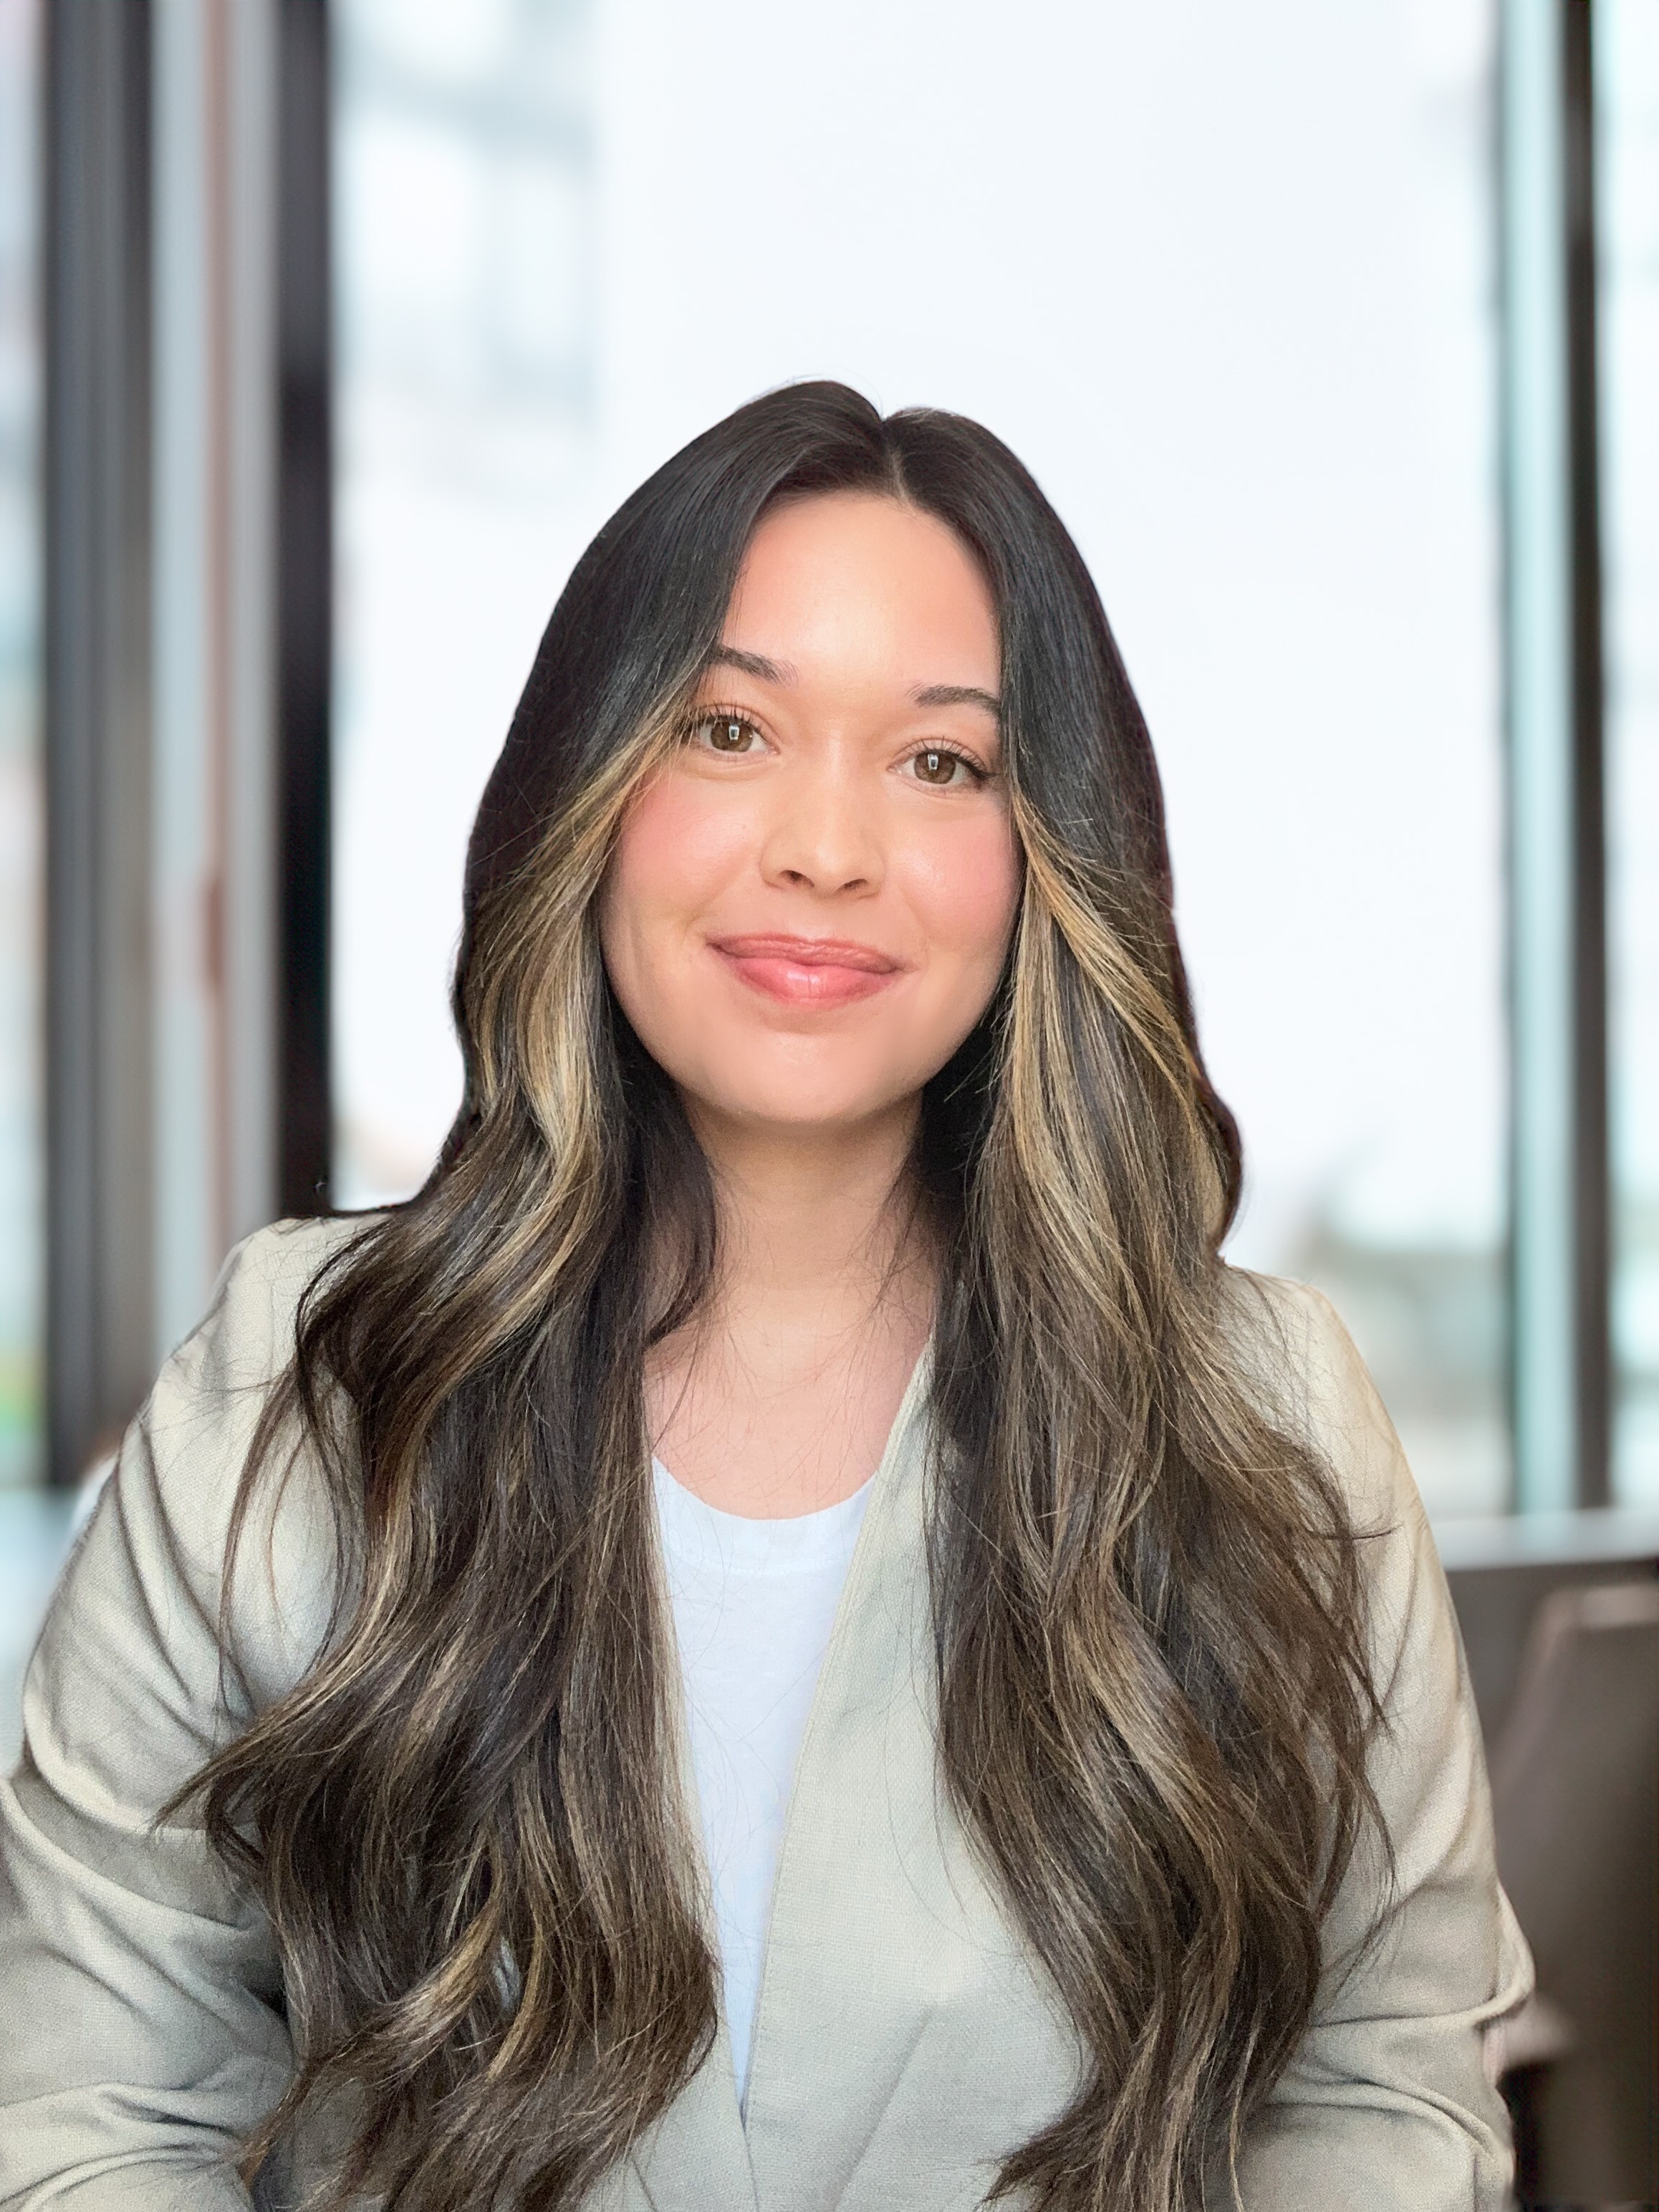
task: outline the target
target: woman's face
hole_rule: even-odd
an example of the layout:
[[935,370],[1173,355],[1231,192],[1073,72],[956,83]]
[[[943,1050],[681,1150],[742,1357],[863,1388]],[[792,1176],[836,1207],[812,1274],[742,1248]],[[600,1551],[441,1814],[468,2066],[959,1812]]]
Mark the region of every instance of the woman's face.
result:
[[649,1052],[696,1105],[721,1116],[793,1127],[851,1125],[908,1102],[949,1059],[989,1004],[1008,946],[1021,874],[998,752],[998,623],[988,588],[972,557],[945,526],[888,497],[842,492],[788,501],[757,527],[684,744],[630,805],[600,901],[600,934],[608,974],[625,1013]]

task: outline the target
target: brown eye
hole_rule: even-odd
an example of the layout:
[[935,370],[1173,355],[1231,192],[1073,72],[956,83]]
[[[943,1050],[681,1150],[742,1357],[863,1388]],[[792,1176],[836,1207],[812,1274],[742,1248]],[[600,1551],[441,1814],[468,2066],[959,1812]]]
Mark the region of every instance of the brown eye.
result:
[[723,714],[700,717],[692,723],[689,734],[694,745],[726,756],[740,756],[751,750],[751,740],[758,740],[760,734],[756,725],[746,719],[734,714]]
[[952,751],[937,748],[927,748],[912,757],[916,781],[935,787],[945,787],[957,781],[958,770],[966,770],[969,765],[963,757]]

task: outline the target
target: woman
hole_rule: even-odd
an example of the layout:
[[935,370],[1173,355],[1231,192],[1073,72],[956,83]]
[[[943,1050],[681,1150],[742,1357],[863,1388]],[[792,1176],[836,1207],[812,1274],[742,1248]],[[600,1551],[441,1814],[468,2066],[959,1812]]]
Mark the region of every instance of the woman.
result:
[[1173,923],[1160,795],[1146,733],[1088,574],[1031,478],[976,425],[809,384],[747,406],[676,456],[600,532],[556,608],[473,832],[454,999],[466,1099],[439,1165],[416,1199],[363,1220],[278,1225],[232,1256],[208,1321],[166,1366],[61,1592],[30,1678],[27,1752],[6,1808],[8,2032],[0,2203],[199,2209],[257,2202],[421,2208],[889,2208],[1496,2207],[1509,2165],[1484,2033],[1525,1990],[1526,1959],[1495,1881],[1481,1754],[1443,1584],[1400,1449],[1341,1327],[1314,1293],[1231,1273],[1217,1256],[1240,1184],[1235,1128],[1203,1073]]

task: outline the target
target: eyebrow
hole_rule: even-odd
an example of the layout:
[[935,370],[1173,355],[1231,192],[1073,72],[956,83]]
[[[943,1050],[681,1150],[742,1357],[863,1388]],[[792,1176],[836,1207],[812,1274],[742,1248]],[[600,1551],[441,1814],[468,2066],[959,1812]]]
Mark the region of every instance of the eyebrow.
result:
[[791,685],[798,680],[798,672],[789,664],[774,661],[765,657],[720,644],[709,653],[707,666],[728,665],[762,681],[782,686]]
[[919,688],[911,694],[915,703],[923,708],[941,708],[961,704],[980,706],[1000,720],[1002,710],[1000,699],[979,687],[941,684]]
[[[798,672],[792,665],[721,644],[710,651],[707,666],[729,666],[762,681],[784,687],[793,686],[798,680]],[[963,704],[980,707],[1000,720],[1002,704],[995,696],[976,686],[937,684],[916,688],[911,694],[914,703],[923,708],[942,708]]]

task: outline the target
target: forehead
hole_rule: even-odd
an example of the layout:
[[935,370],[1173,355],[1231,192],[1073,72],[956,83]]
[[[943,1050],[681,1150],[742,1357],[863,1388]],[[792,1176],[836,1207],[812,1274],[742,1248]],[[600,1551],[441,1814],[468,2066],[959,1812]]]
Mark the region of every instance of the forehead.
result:
[[997,615],[989,587],[975,558],[953,532],[937,518],[894,498],[874,494],[839,492],[791,500],[764,515],[750,541],[723,628],[725,644],[764,658],[802,664],[823,657],[902,664],[906,682],[978,684],[994,689],[999,656]]

